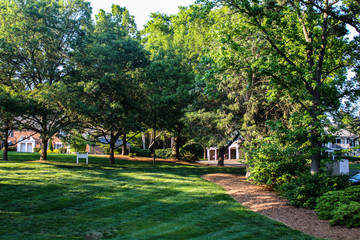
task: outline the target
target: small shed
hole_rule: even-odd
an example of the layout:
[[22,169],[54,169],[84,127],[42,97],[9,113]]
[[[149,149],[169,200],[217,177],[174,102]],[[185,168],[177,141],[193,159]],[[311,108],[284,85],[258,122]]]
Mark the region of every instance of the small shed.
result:
[[[234,143],[229,146],[228,150],[225,154],[225,159],[240,159],[242,152],[240,148],[240,141],[235,141]],[[212,146],[214,147],[207,148],[207,158],[209,161],[212,160],[218,160],[218,147],[216,146]]]

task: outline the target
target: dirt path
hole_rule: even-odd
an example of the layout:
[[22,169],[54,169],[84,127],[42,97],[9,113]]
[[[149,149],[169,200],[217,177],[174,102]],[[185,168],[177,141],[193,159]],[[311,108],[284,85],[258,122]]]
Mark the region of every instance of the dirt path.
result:
[[351,229],[340,226],[330,226],[328,221],[318,219],[315,211],[313,210],[292,207],[287,205],[286,199],[277,195],[277,194],[264,186],[254,185],[247,181],[246,182],[246,177],[232,174],[211,174],[202,176],[205,180],[211,181],[223,187],[227,190],[227,193],[234,197],[240,204],[254,211],[285,224],[293,228],[318,238],[324,238],[340,240],[360,240],[360,228],[355,228]]

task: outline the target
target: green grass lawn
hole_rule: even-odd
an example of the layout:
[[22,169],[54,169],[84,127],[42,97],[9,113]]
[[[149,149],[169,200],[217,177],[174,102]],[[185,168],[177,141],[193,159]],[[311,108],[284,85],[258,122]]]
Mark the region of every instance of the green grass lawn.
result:
[[360,170],[360,164],[349,164],[349,168],[353,170]]
[[199,177],[204,174],[219,172],[244,173],[243,169],[192,166],[163,163],[153,167],[150,162],[119,161],[113,166],[108,166],[108,159],[97,157],[90,157],[90,166],[74,164],[77,156],[73,155],[49,154],[50,163],[27,162],[27,160],[38,160],[39,154],[10,152],[9,162],[0,161],[0,239],[192,239],[314,239],[302,233],[294,230],[282,224],[248,210],[241,206],[220,187]]

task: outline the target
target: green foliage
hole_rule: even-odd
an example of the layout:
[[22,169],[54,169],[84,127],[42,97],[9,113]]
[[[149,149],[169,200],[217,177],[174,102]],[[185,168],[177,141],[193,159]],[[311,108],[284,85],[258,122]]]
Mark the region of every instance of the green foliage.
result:
[[135,155],[137,156],[146,157],[150,157],[151,153],[150,150],[146,149],[144,149],[136,147],[131,146],[131,151],[130,149],[131,153],[137,154]]
[[186,161],[190,162],[194,162],[198,160],[199,158],[195,155],[197,154],[195,154],[190,151],[184,150],[182,149],[180,152],[180,159]]
[[76,131],[70,131],[68,135],[64,138],[63,137],[63,142],[67,143],[71,146],[70,147],[71,152],[85,151],[86,149],[87,142],[84,138],[80,132]]
[[61,148],[59,148],[60,153],[67,153],[67,148],[63,147]]
[[172,157],[172,153],[173,149],[172,148],[169,148],[165,149],[156,149],[156,156],[160,158],[167,159],[171,159]]
[[360,186],[353,186],[341,191],[331,191],[326,193],[317,200],[316,210],[320,219],[325,219],[330,220],[330,225],[344,225],[348,227],[360,227]]
[[136,155],[136,153],[129,153],[128,156],[131,157],[135,157]]
[[53,144],[51,138],[48,143],[48,150],[52,152],[54,149],[53,148]]
[[109,153],[110,155],[110,145],[108,144],[99,144],[99,147],[103,150],[104,154],[108,155]]
[[338,209],[341,204],[344,204],[349,203],[349,199],[347,198],[344,190],[339,190],[341,191],[331,191],[326,193],[322,196],[321,196],[317,199],[317,203],[315,207],[315,210],[317,211],[319,219],[331,219],[335,210]]
[[17,147],[15,146],[9,146],[8,149],[8,151],[17,151]]
[[330,221],[331,226],[332,225],[344,225],[348,227],[359,227],[360,225],[360,203],[351,200],[349,204],[341,204],[333,213],[333,217]]
[[332,176],[327,173],[319,172],[320,173],[312,174],[308,173],[292,179],[289,183],[285,183],[281,185],[279,189],[281,194],[288,200],[291,205],[298,207],[310,208],[314,208],[316,205],[317,198],[330,191],[341,190],[346,188],[350,186],[349,177],[346,175]]
[[[91,9],[89,3],[81,0],[55,1],[56,0],[26,1],[19,0],[11,1],[0,1],[0,16],[2,24],[0,26],[0,82],[10,87],[16,92],[26,98],[26,109],[23,113],[28,120],[21,123],[25,129],[30,129],[40,133],[41,140],[48,140],[61,129],[70,125],[72,119],[67,108],[69,101],[73,100],[68,92],[62,91],[65,82],[74,72],[75,66],[72,61],[75,52],[79,51],[84,44],[91,21]],[[41,158],[46,161],[46,153],[42,153]]]
[[306,166],[306,161],[305,156],[298,151],[298,149],[291,145],[287,144],[282,144],[276,141],[276,139],[272,139],[272,141],[262,141],[249,147],[247,151],[247,162],[249,166],[250,178],[257,183],[259,183],[271,185],[277,188],[282,184],[287,182],[298,174],[301,174],[308,170]]
[[39,147],[34,147],[33,151],[34,149],[34,152],[40,152],[41,148]]

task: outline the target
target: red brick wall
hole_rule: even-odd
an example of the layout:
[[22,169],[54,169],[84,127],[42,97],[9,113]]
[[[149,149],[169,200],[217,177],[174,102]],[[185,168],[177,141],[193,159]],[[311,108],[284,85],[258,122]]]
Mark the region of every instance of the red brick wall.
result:
[[[22,136],[26,136],[30,137],[30,136],[35,139],[36,143],[35,147],[41,147],[41,143],[40,134],[33,131],[21,130],[23,131],[15,130],[13,132],[13,137],[9,137],[9,141],[13,142],[11,143],[16,143]],[[57,142],[63,142],[56,136],[58,135],[56,135],[51,138],[53,146],[54,148],[54,144]]]

